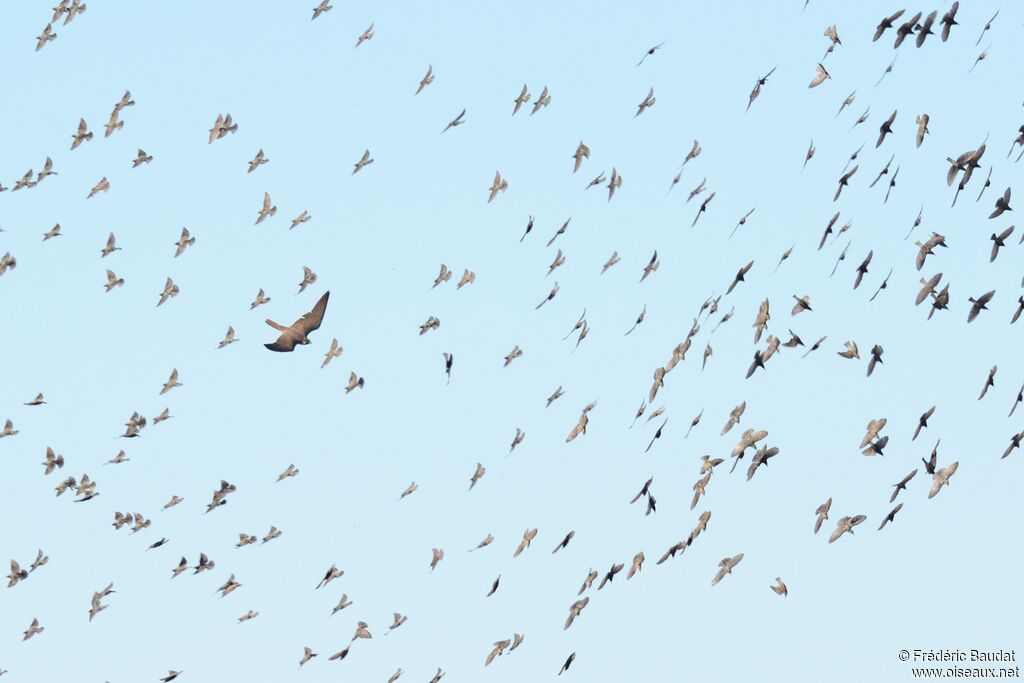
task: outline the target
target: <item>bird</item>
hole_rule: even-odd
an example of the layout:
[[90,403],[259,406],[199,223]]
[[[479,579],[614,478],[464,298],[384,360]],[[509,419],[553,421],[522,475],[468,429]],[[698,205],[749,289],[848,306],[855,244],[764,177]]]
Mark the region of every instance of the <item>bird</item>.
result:
[[308,335],[319,328],[323,320],[326,310],[330,293],[326,291],[309,312],[305,314],[288,327],[279,324],[268,318],[265,323],[282,333],[274,343],[263,344],[267,349],[277,352],[292,352],[297,345],[307,345],[313,343],[309,340]]
[[890,271],[869,300],[870,303],[877,297],[880,292],[888,287],[888,281],[892,274],[893,270],[891,267]]
[[922,429],[928,427],[927,421],[934,413],[937,406],[933,406],[920,416],[918,420],[918,424],[915,429],[912,441],[916,439]]
[[52,24],[48,23],[44,28],[41,34],[35,38],[37,39],[36,51],[41,50],[47,43],[56,39],[58,35],[52,31]]
[[[317,5],[313,10],[312,20],[316,19],[326,12],[330,11],[334,7],[330,4],[330,0],[324,0]],[[313,656],[312,651],[306,648],[308,655]],[[308,657],[300,665],[306,661],[308,661]]]
[[119,278],[113,271],[108,269],[106,272],[107,282],[104,286],[106,292],[109,292],[116,287],[123,286],[125,282],[125,278]]
[[871,348],[871,357],[869,360],[867,368],[867,377],[871,376],[877,364],[882,364],[883,362],[881,358],[885,350],[881,346],[876,344]]
[[955,20],[955,19],[959,6],[959,1],[955,1],[950,8],[944,15],[941,20],[942,28],[941,38],[943,42],[946,42],[949,36],[952,26],[959,24]]
[[986,48],[979,54],[971,68],[968,73],[973,72],[974,69],[979,63],[987,58],[989,49],[991,48],[991,44],[990,46]]
[[548,87],[545,85],[542,90],[541,94],[534,103],[530,115],[536,114],[542,107],[547,107],[551,101],[551,97],[548,92]]
[[894,502],[899,493],[906,490],[908,482],[912,480],[919,470],[915,469],[894,485],[893,484],[894,490],[889,500],[890,503]]
[[995,218],[1001,215],[1006,211],[1013,211],[1009,204],[1011,195],[1011,188],[1007,187],[1002,196],[996,199],[995,208],[988,218],[991,219]]
[[745,275],[749,272],[755,262],[752,260],[738,270],[726,292],[727,295],[731,293],[736,286],[741,282],[745,282]]
[[771,590],[777,594],[784,597],[788,597],[788,589],[785,583],[781,579],[780,577],[775,577],[776,585],[770,586]]
[[857,275],[856,276],[854,285],[854,289],[857,289],[861,283],[864,275],[868,272],[868,267],[873,257],[873,250],[871,250],[856,270]]
[[836,46],[842,44],[835,24],[825,28],[824,35],[830,39],[830,44],[825,55],[823,57],[823,61],[830,54],[831,54]]
[[832,77],[821,63],[818,62],[816,76],[811,81],[808,87],[813,88],[817,87],[823,83],[826,79],[830,79]]
[[18,582],[27,578],[29,574],[29,571],[22,569],[17,561],[12,559],[10,562],[10,574],[6,577],[9,579],[8,588],[10,588],[18,584]]
[[431,330],[435,330],[439,328],[440,324],[440,320],[433,316],[429,316],[425,322],[419,326],[420,328],[420,336]]
[[691,227],[694,227],[702,214],[705,213],[710,202],[715,198],[716,192],[711,192],[711,194],[704,200],[700,206],[696,215],[693,222],[692,221]]
[[832,502],[831,496],[826,502],[819,506],[816,510],[816,520],[814,529],[814,533],[817,534],[824,520],[828,520],[828,514],[830,510]]
[[91,189],[90,192],[86,198],[91,198],[95,196],[100,192],[108,193],[110,188],[110,184],[106,177],[102,177]]
[[850,178],[857,172],[859,165],[855,165],[852,169],[841,176],[838,182],[838,187],[834,196],[834,201],[837,201],[844,187],[848,186]]
[[433,83],[435,76],[433,73],[432,65],[428,65],[428,69],[426,73],[420,81],[416,91],[415,91],[414,95],[418,95],[425,87]]
[[762,87],[766,84],[769,77],[773,74],[777,67],[773,67],[766,75],[757,79],[748,99],[747,111],[759,95]]
[[853,528],[866,520],[866,516],[862,515],[844,516],[837,521],[836,529],[834,530],[829,539],[829,543],[833,543],[846,533],[854,534]]
[[187,227],[183,227],[179,240],[175,243],[177,247],[175,254],[175,259],[185,251],[187,247],[195,244],[196,238],[191,235]]
[[583,609],[589,604],[590,599],[589,597],[585,597],[574,602],[570,607],[569,615],[565,623],[563,630],[567,630],[573,623],[576,618],[580,616]]
[[719,562],[719,568],[711,582],[712,586],[717,585],[726,575],[731,574],[733,569],[741,562],[744,556],[743,552],[731,557],[726,557]]
[[9,419],[7,419],[2,430],[0,430],[0,438],[2,438],[17,435],[19,432],[19,430],[14,429],[14,423]]
[[563,673],[567,671],[576,658],[576,653],[572,652],[565,661],[560,669],[558,674],[559,676]]
[[977,46],[986,32],[991,29],[992,22],[998,17],[999,11],[997,10],[993,16],[988,20],[984,26],[982,31],[979,35],[979,37],[975,44]]
[[143,164],[147,164],[153,161],[153,155],[147,155],[140,147],[135,157],[136,158],[131,160],[131,168],[137,168]]
[[917,12],[916,14],[897,28],[896,33],[896,38],[894,42],[894,49],[898,49],[906,37],[913,34],[923,13]]
[[370,154],[370,152],[367,148],[364,152],[359,161],[354,164],[354,169],[351,174],[354,175],[368,165],[373,163],[374,161]]
[[80,120],[76,132],[71,136],[73,139],[71,150],[73,150],[80,146],[82,142],[92,140],[94,134],[88,130],[88,126],[84,119],[80,118]]
[[618,174],[617,169],[613,166],[611,176],[607,187],[609,191],[608,198],[609,202],[613,196],[615,192],[622,184],[622,176]]
[[919,24],[915,27],[917,31],[916,44],[918,48],[922,47],[928,35],[933,35],[933,31],[931,30],[937,15],[937,10],[928,14],[923,24]]
[[805,169],[807,164],[813,157],[816,152],[816,148],[814,144],[813,137],[806,153],[801,172]]
[[930,118],[928,114],[924,114],[917,116],[915,121],[918,127],[916,137],[916,147],[920,147],[924,140],[924,136],[930,132],[928,128],[929,118]]
[[183,385],[178,380],[178,372],[175,367],[170,375],[168,380],[164,383],[160,392],[161,396],[172,389]]
[[266,297],[264,290],[260,288],[256,297],[250,305],[250,311],[258,306],[271,302],[271,297]]
[[343,575],[344,571],[338,569],[335,564],[332,564],[316,587],[317,590]]
[[257,220],[255,221],[254,225],[258,225],[268,217],[271,217],[275,215],[277,211],[277,207],[273,204],[269,193],[265,192],[262,206],[258,214]]
[[636,118],[647,109],[651,107],[655,104],[656,100],[653,87],[651,87],[647,95],[642,102],[638,105],[638,109],[635,115]]
[[522,105],[528,103],[531,97],[531,95],[526,84],[524,84],[520,93],[514,100],[514,110],[512,114],[514,116],[520,109]]
[[533,529],[529,529],[524,532],[521,542],[517,547],[513,555],[513,558],[518,557],[526,548],[530,547],[532,541],[536,536],[539,531],[535,528]]
[[577,148],[572,157],[574,160],[574,164],[573,173],[576,173],[579,169],[582,163],[583,159],[590,159],[590,148],[580,140]]
[[986,395],[989,388],[994,386],[994,378],[996,374],[997,370],[997,366],[993,366],[990,370],[982,390],[978,398],[979,402]]
[[933,483],[929,491],[928,499],[932,499],[940,491],[943,486],[948,486],[950,482],[950,478],[954,475],[958,468],[958,460],[945,468],[936,469],[933,475]]
[[294,228],[311,220],[312,216],[309,214],[308,210],[304,210],[304,211],[293,219],[292,218],[291,224],[288,230],[294,229]]
[[886,525],[894,520],[896,515],[903,507],[903,503],[899,503],[896,507],[887,514],[878,528],[879,531],[883,529]]
[[745,225],[746,221],[752,214],[757,208],[753,208],[740,218],[737,224],[734,229],[730,235],[730,240],[740,226]]
[[101,258],[105,258],[121,248],[116,246],[116,238],[113,232],[110,232],[105,247],[101,251]]
[[165,284],[163,291],[161,292],[157,307],[160,306],[168,300],[177,296],[180,292],[179,286],[175,284],[172,278],[168,277]]
[[303,649],[303,655],[299,663],[299,669],[305,664],[309,662],[312,658],[318,656],[311,648],[304,646]]
[[247,173],[251,173],[264,164],[269,163],[270,159],[266,157],[264,150],[260,148],[253,159],[248,162],[249,164]]
[[655,52],[663,46],[666,42],[662,42],[648,49],[644,54],[641,59],[636,65],[638,67],[643,64],[646,58],[655,54]]
[[40,626],[38,619],[34,618],[31,623],[29,627],[24,631],[23,636],[23,641],[26,641],[36,635],[44,631],[45,627]]
[[488,203],[492,202],[499,192],[505,192],[508,187],[508,181],[502,178],[501,173],[496,171],[495,177],[489,190],[490,194],[489,193]]
[[358,36],[356,45],[354,46],[357,48],[364,42],[369,40],[373,38],[375,34],[374,27],[374,23],[370,23],[372,24]]
[[325,368],[332,360],[341,356],[344,349],[339,344],[337,338],[333,338],[329,349],[325,354],[324,362],[322,362],[321,369]]
[[887,29],[893,27],[895,21],[896,21],[904,14],[905,10],[901,10],[891,15],[883,18],[877,27],[872,41],[877,41]]
[[660,261],[658,259],[657,251],[655,250],[647,265],[644,268],[640,282],[643,282],[649,275],[657,270],[660,265]]
[[968,323],[972,322],[982,310],[988,310],[987,305],[995,295],[995,290],[993,290],[981,295],[976,300],[973,296],[968,299],[972,304],[967,320]]

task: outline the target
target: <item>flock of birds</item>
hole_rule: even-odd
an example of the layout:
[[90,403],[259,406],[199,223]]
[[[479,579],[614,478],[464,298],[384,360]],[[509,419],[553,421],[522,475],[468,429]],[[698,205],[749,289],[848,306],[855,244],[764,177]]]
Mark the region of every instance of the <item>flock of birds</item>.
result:
[[[706,326],[713,332],[733,318],[736,308],[724,309],[730,294],[754,273],[754,259],[737,270],[723,293],[710,296],[701,305],[684,340],[672,348],[666,362],[652,369],[653,383],[633,416],[631,428],[646,415],[646,422],[661,418],[644,452],[651,450],[669,425],[663,409],[652,406],[673,369],[686,360],[687,353]],[[895,292],[888,295],[913,297],[916,305],[928,302],[928,318],[957,307],[968,324],[1000,302],[995,289],[954,298],[942,272],[924,271],[943,249],[949,249],[945,236],[934,231],[918,241],[914,266],[921,274],[918,292]],[[893,37],[896,50],[909,38],[921,49],[932,35],[943,43],[957,36],[959,1],[939,16],[938,11],[918,12],[908,17],[903,10],[881,18],[872,40]],[[262,342],[269,351],[304,354],[302,347],[326,341],[315,333],[331,315],[329,292],[322,292],[311,307],[293,311],[297,318],[290,325],[266,319],[273,332]],[[809,345],[791,329],[786,339],[769,332],[772,320],[770,301],[765,297],[753,318],[755,350],[745,376],[749,379],[767,370],[767,363],[783,349],[805,348],[804,357],[825,347],[829,337],[823,336]],[[625,570],[628,581],[641,573],[646,559],[643,552],[637,552],[629,562],[613,563],[604,573],[590,568],[578,592],[569,603],[563,629],[569,630],[577,619],[583,618],[593,596],[592,585],[600,577],[596,591],[601,591]],[[744,428],[728,456],[732,471],[749,455],[746,477],[749,481],[780,452],[779,446],[769,445],[767,429]],[[947,183],[953,206],[986,160],[987,140],[948,159]],[[990,262],[996,260],[1014,232],[1014,225],[1002,225],[1011,208],[1011,188],[990,195],[993,207],[987,218],[993,221]],[[926,497],[933,498],[952,482],[960,462],[941,462],[937,441],[929,459],[922,459],[925,475],[931,478]],[[57,497],[69,493],[77,504],[92,501],[101,494],[97,481],[87,473],[62,479],[55,488]],[[58,37],[53,28],[62,18],[64,27],[88,8],[78,0],[62,0],[37,40],[37,51]],[[859,447],[864,456],[882,456],[889,440],[886,417],[871,418]],[[895,264],[884,278],[874,278],[873,249],[866,252],[850,279],[853,290],[870,280],[875,289],[871,302],[887,289]],[[726,458],[703,455],[689,508],[694,511],[704,497]],[[669,545],[657,561],[658,566],[683,555],[707,528],[712,514],[704,510],[689,535]],[[26,570],[17,559],[10,560],[9,589],[36,578],[50,558],[41,548]],[[484,667],[517,651],[527,639],[522,633],[497,639],[481,657]],[[842,42],[835,24],[824,31],[829,43],[821,64],[811,65],[814,74],[808,88],[818,88],[834,78],[823,62]],[[217,570],[217,563],[204,552],[196,555],[194,564],[185,556],[167,566],[171,578],[187,572],[196,574]],[[532,102],[531,117],[552,104],[552,95],[546,85],[535,99],[525,84],[512,101],[512,116]],[[30,190],[57,173],[52,157],[47,155],[39,172],[29,170],[12,183],[11,192]],[[350,641],[323,658],[336,661],[349,657],[352,648],[374,638],[379,629],[359,620]],[[863,513],[844,511],[835,521],[827,543],[838,542],[869,518]],[[114,511],[112,527],[134,534],[149,528],[153,522],[142,513]],[[137,412],[127,419],[122,438],[140,438],[148,424],[158,424],[173,417],[167,409],[149,420]],[[743,552],[724,558],[708,571],[712,587],[736,572],[742,572]],[[880,122],[875,148],[882,148],[892,136],[908,133],[898,126],[908,115],[895,110]],[[842,224],[838,210],[828,221],[815,248],[820,251],[829,243],[834,244],[851,228],[852,220]],[[103,130],[106,138],[125,127],[121,116],[136,103],[127,91],[113,108]],[[230,113],[217,113],[207,139],[212,144],[238,132],[239,126]],[[857,158],[863,146],[852,153],[838,178],[833,201],[840,201],[844,189],[859,180]],[[706,177],[688,193],[687,203],[703,194],[690,227],[711,210],[716,191],[709,191]],[[623,185],[623,176],[613,166],[609,174],[599,173],[585,186],[606,188],[609,202]],[[584,437],[597,401],[587,404],[566,431],[565,443]],[[113,582],[92,594],[87,612],[90,622],[110,606],[104,602],[115,593]],[[208,514],[227,504],[237,486],[220,480],[204,510]],[[498,170],[489,188],[481,185],[481,201],[493,202],[510,189],[510,183]],[[808,515],[808,526],[816,535],[831,516],[831,497]],[[872,181],[871,187],[887,178],[886,203],[895,187],[900,167],[892,169],[895,153]],[[646,516],[658,512],[651,477],[629,503],[643,501]],[[241,532],[236,548],[272,542],[283,533],[273,526],[261,537]],[[82,118],[70,136],[70,152],[92,141],[94,133]],[[912,130],[916,147],[926,143],[930,118],[928,113],[918,112]],[[894,484],[889,502],[894,504],[902,492],[907,497],[920,468],[915,468]],[[179,285],[169,276],[161,292],[153,292],[155,306],[163,306],[179,295]],[[794,292],[790,318],[813,312],[811,294]],[[591,329],[584,310],[563,339],[576,335],[576,348],[586,339]],[[256,209],[255,225],[274,218],[278,209],[267,192]],[[65,468],[64,456],[47,447],[42,465],[46,476]],[[590,149],[581,139],[571,155],[571,174],[580,171],[590,158]],[[861,361],[861,352],[854,340],[844,340],[833,352],[845,361]],[[775,73],[774,67],[756,80],[746,103],[751,110]],[[343,355],[342,346],[336,337],[323,345],[322,369]],[[1011,325],[1024,313],[1024,295],[1011,305],[988,314],[1005,316]],[[869,377],[883,365],[884,347],[875,343],[870,350],[865,373]],[[437,366],[448,383],[457,371],[456,354],[446,351]],[[0,288],[17,268],[16,256],[7,251],[0,259]],[[746,401],[731,409],[720,435],[729,434],[743,419]],[[683,169],[703,152],[696,139],[669,187],[670,193],[682,179]],[[175,259],[196,245],[196,237],[185,227],[175,245]],[[221,599],[246,586],[231,573],[217,589]],[[306,645],[296,645],[297,667],[304,667],[321,654]],[[317,284],[317,274],[305,265],[297,287],[300,294]],[[513,554],[513,559],[529,549],[539,530],[527,528]],[[321,590],[345,574],[332,563],[314,589]],[[658,103],[653,87],[636,106],[635,119]],[[640,283],[655,274],[661,263],[656,250],[639,275]],[[184,385],[175,367],[158,393],[164,395]],[[125,286],[125,280],[112,269],[106,269],[106,293]],[[345,394],[365,387],[369,381],[353,370],[344,388]],[[112,231],[99,251],[103,260],[121,250]],[[456,274],[443,263],[431,287],[436,288],[451,282]],[[424,561],[433,572],[446,558],[444,549],[435,547]],[[441,328],[441,320],[432,314],[419,326],[418,335],[425,335]],[[912,437],[915,439],[927,428],[936,409],[934,405],[921,415]],[[971,185],[978,188],[976,202],[980,202],[993,182],[991,165],[985,178]],[[418,96],[435,81],[434,68],[429,66],[413,92]],[[88,190],[87,198],[111,191],[111,183],[104,175]],[[905,503],[901,501],[879,520],[878,531],[893,523]],[[26,641],[45,633],[45,626],[34,618],[22,635]],[[353,176],[375,162],[368,148],[353,164]],[[247,165],[250,174],[271,161],[261,148]],[[131,163],[132,168],[160,162],[140,148]],[[456,289],[474,285],[477,275],[467,267],[455,283]],[[470,492],[488,472],[479,462],[467,480]],[[449,134],[467,121],[465,108],[439,132]],[[1024,431],[1010,435],[1003,459],[1022,445]],[[241,341],[230,325],[216,348],[222,349]],[[14,419],[5,419],[0,439],[18,436],[19,430]],[[41,392],[23,404],[33,410],[46,410],[47,400]],[[549,277],[566,262],[566,255],[559,247],[547,271]],[[507,368],[525,353],[518,345],[512,345],[502,364]],[[320,19],[333,8],[329,0],[324,0],[312,10],[312,20]],[[785,598],[789,588],[778,575],[767,588]],[[982,385],[979,402],[995,383],[997,369],[994,365]],[[537,310],[556,298],[561,288],[557,281],[536,306]],[[646,50],[635,67],[640,68],[666,44],[661,43]],[[576,658],[576,651],[567,653],[556,674],[567,673]],[[374,24],[356,37],[356,48],[375,37]],[[277,478],[279,482],[300,475],[300,469],[291,463]],[[249,309],[268,304],[272,299],[260,288]],[[386,633],[401,627],[409,617],[396,611]],[[1024,157],[1024,125],[1011,141],[1011,156],[1019,144]],[[511,454],[527,435],[518,426],[508,449]],[[570,530],[551,551],[556,554],[572,542],[575,532]],[[702,352],[701,369],[714,354],[709,335]],[[347,609],[352,603],[347,594],[342,594],[331,614]],[[290,221],[291,230],[312,219],[306,210]],[[842,99],[837,116],[855,103],[856,91]],[[601,266],[602,275],[620,262],[616,251]],[[59,223],[42,235],[43,242],[62,236]],[[259,617],[259,611],[250,609],[237,617],[240,624]],[[169,683],[185,673],[172,668],[158,680]],[[547,241],[548,248],[570,227],[570,218]],[[646,305],[625,335],[633,333],[645,321]],[[811,162],[817,149],[812,139],[803,161],[804,168]],[[184,499],[174,494],[163,506],[164,511],[182,504]],[[733,234],[751,220],[755,209],[751,209],[737,222]],[[783,252],[774,267],[777,271],[792,254],[796,245]],[[1010,410],[1010,417],[1024,399],[1024,386],[1020,388]],[[871,118],[870,107],[852,123],[852,130]],[[999,12],[985,23],[975,44],[980,44]],[[704,410],[690,419],[687,434],[700,425]],[[414,482],[399,494],[399,501],[415,493],[419,486]],[[482,550],[496,541],[490,534],[471,550]],[[535,225],[531,216],[519,241],[527,240]],[[848,244],[837,257],[833,276],[847,257]],[[561,385],[547,399],[548,407],[565,393]],[[108,464],[119,464],[130,460],[122,449]],[[443,667],[438,667],[429,682],[437,683],[446,675]],[[156,551],[170,542],[162,537],[147,548]],[[501,575],[492,582],[487,598],[500,589]],[[906,237],[922,224],[923,206]],[[971,70],[987,57],[990,45],[979,54]],[[399,667],[387,682],[394,683],[405,672]],[[894,60],[880,77],[879,82],[893,69]],[[296,357],[297,367],[305,361]],[[9,190],[0,183],[0,192]]]

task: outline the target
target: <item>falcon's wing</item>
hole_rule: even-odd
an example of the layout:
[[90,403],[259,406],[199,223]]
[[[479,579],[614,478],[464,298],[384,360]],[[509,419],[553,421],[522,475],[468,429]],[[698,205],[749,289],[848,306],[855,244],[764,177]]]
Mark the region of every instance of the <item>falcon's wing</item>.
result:
[[329,297],[329,291],[323,295],[309,312],[305,314],[292,325],[294,329],[306,335],[320,327],[325,313]]

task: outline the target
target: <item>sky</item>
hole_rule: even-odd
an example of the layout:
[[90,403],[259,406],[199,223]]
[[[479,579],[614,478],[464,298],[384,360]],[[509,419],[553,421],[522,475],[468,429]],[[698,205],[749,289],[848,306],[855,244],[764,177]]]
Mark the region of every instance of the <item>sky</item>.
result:
[[[1022,120],[1016,56],[1024,10],[1011,3],[963,2],[951,38],[893,49],[894,30],[871,42],[878,20],[902,7],[817,0],[776,3],[343,3],[311,22],[311,3],[92,3],[38,53],[33,47],[54,3],[10,3],[0,11],[0,63],[5,64],[0,179],[6,187],[51,156],[56,173],[34,188],[0,193],[0,250],[18,260],[0,279],[0,421],[11,419],[19,434],[0,440],[1,554],[27,567],[41,547],[51,560],[0,597],[0,665],[10,681],[149,681],[181,669],[180,680],[369,681],[428,681],[441,666],[448,681],[552,680],[574,651],[565,680],[910,681],[900,649],[1020,650],[1020,452],[1000,459],[1024,412],[1007,417],[1024,376],[1014,312],[1023,274],[1017,233],[991,264],[989,235],[1011,226],[1015,213],[987,219],[1003,189],[1017,190],[1021,167],[1005,156]],[[754,319],[763,299],[771,301],[768,334],[826,340],[815,353],[785,348],[749,379]],[[292,354],[271,354],[268,317],[288,325],[327,291],[332,293],[322,327]],[[664,417],[630,426],[653,381],[709,297],[722,297],[646,412],[665,406]],[[764,429],[779,454],[749,482],[728,456],[745,428]],[[641,573],[586,592],[592,600],[570,629],[562,628],[584,578],[645,552]],[[987,155],[954,208],[946,163],[987,139]],[[919,280],[941,272],[951,288],[949,311],[913,305]],[[922,463],[940,438],[939,466],[960,462],[951,484],[930,501]],[[863,457],[858,446],[868,420],[887,418],[885,456]],[[53,489],[64,476],[94,478],[100,496],[80,504]],[[724,458],[699,505],[688,509],[702,454]],[[683,555],[657,567],[662,552],[689,534],[704,510],[713,513],[708,528]],[[893,484],[917,466],[895,523],[878,532]],[[127,88],[137,104],[122,111],[123,129],[103,138],[105,118]],[[137,534],[112,529],[114,511],[143,513],[153,524]],[[843,42],[823,61],[832,79],[808,89],[834,23]],[[915,243],[936,231],[948,242],[917,271]],[[182,555],[194,566],[201,551],[217,563],[214,571],[169,578]],[[547,86],[551,105],[510,115],[524,82],[535,100]],[[827,540],[839,516],[864,514],[868,520],[832,545]],[[524,633],[524,644],[483,667],[493,642]],[[239,532],[263,536],[273,524],[284,533],[268,544],[235,549]],[[614,196],[586,184],[614,167],[624,180]],[[817,249],[825,225],[837,210],[850,230]],[[138,440],[118,439],[134,410],[151,419]],[[968,298],[995,289],[989,309],[967,325]],[[223,507],[204,513],[221,478],[238,487]],[[239,129],[210,145],[207,130],[229,112]],[[90,624],[89,597],[112,581],[115,592]],[[564,442],[584,406],[596,400],[585,436]],[[658,512],[628,502],[650,476]],[[849,187],[832,200],[844,164],[863,143]],[[744,560],[717,586],[710,586],[720,560],[743,552]],[[887,178],[867,187],[890,158],[900,174],[886,204]],[[373,632],[337,663],[360,620]],[[584,311],[591,332],[578,346],[567,334]],[[41,464],[51,446],[67,465],[46,477]],[[832,497],[830,520],[814,535],[815,507]],[[746,401],[742,423],[721,436],[730,409]],[[96,135],[69,151],[80,116]],[[185,225],[197,241],[176,259],[174,243]],[[928,113],[930,134],[915,148],[915,116]],[[876,149],[878,126],[896,109],[893,133]],[[323,589],[314,588],[332,562],[346,573]],[[266,191],[279,212],[254,227]],[[792,296],[809,295],[813,310],[791,317]],[[695,138],[703,149],[668,190]],[[243,586],[223,599],[214,593],[231,573]],[[927,430],[911,441],[919,414],[936,405]],[[724,295],[738,268],[753,260],[746,282]],[[582,140],[592,152],[574,175],[572,154]],[[865,377],[870,348],[884,347],[883,363]],[[167,276],[181,294],[156,307]],[[855,268],[872,251],[863,285],[854,290]],[[531,547],[512,559],[524,531],[537,528]],[[47,630],[26,642],[20,640],[33,617]],[[750,88],[777,66],[748,112]],[[838,357],[847,339],[858,343],[860,360]],[[509,188],[486,202],[496,170]],[[345,352],[321,370],[332,337]],[[368,148],[375,161],[353,176],[352,166]],[[351,371],[365,378],[365,388],[344,392]],[[105,294],[107,267],[126,284]],[[173,368],[183,386],[158,395]],[[305,265],[318,281],[296,295]],[[789,586],[788,598],[768,590],[777,575]],[[110,231],[122,250],[100,258]],[[414,96],[429,64],[437,80]],[[432,290],[441,263],[455,276]],[[246,173],[259,148],[271,162]],[[229,324],[240,341],[217,349]],[[688,192],[706,178],[707,192],[686,203]],[[320,655],[298,670],[303,645]],[[524,354],[505,368],[503,358],[517,344]],[[409,620],[385,637],[395,611]],[[111,191],[85,198],[102,176]],[[639,282],[655,250],[660,268]],[[657,103],[635,116],[650,87]],[[996,385],[977,400],[992,365]],[[693,228],[700,200],[717,194]],[[356,38],[373,23],[374,37],[356,48]],[[354,604],[330,617],[343,592]],[[272,301],[249,310],[260,287]],[[440,131],[465,108],[464,126]],[[132,169],[139,147],[154,160]],[[464,268],[477,282],[455,290]],[[546,274],[559,247],[567,262]],[[487,474],[468,492],[477,462]],[[449,384],[442,353],[455,355]],[[130,461],[104,465],[122,448]],[[441,327],[419,336],[430,315]],[[558,296],[535,311],[557,281]],[[300,475],[275,481],[290,463]],[[446,554],[431,572],[431,548]],[[613,250],[622,261],[600,274]],[[992,185],[975,201],[991,165]],[[313,219],[289,231],[303,210]],[[526,438],[509,454],[517,427]],[[665,417],[663,436],[644,452]],[[41,391],[46,405],[23,406]],[[489,533],[494,544],[469,553]],[[41,241],[57,222],[62,236]],[[868,301],[892,268],[887,288]],[[151,424],[165,407],[174,418]],[[570,545],[550,552],[573,529]]]

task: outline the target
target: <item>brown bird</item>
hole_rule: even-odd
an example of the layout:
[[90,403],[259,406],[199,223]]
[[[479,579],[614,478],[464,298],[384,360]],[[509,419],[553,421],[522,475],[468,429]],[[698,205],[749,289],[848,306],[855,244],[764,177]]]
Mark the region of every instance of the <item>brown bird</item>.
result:
[[168,380],[164,384],[160,392],[161,396],[172,389],[183,385],[178,380],[178,371],[174,368]]
[[744,556],[743,552],[731,557],[723,558],[719,563],[719,568],[711,582],[712,586],[716,585],[727,575],[732,573],[732,569],[741,562]]
[[418,95],[425,87],[433,83],[435,76],[432,69],[432,65],[428,65],[428,70],[424,76],[419,83],[418,87],[414,95]]
[[268,318],[265,323],[282,333],[275,342],[264,345],[267,349],[278,352],[292,352],[297,345],[305,345],[312,344],[307,335],[320,328],[326,309],[330,292],[326,291],[310,311],[298,319],[288,328]]
[[532,541],[536,536],[539,531],[535,528],[526,530],[524,533],[521,541],[513,555],[513,558],[518,557],[526,548],[530,547]]
[[[589,603],[590,597],[585,597],[571,604],[569,615],[565,623],[563,630],[567,630],[573,623],[576,617],[580,616],[581,612]],[[595,576],[596,576],[596,572],[592,572]]]
[[788,595],[788,589],[785,583],[781,579],[780,577],[775,577],[776,585],[770,586],[771,590],[777,594],[787,598]]
[[957,470],[959,463],[957,461],[945,468],[937,469],[933,475],[933,483],[928,496],[929,499],[933,498],[940,491],[943,486],[948,486],[951,478]]
[[916,117],[916,123],[918,127],[916,137],[916,147],[920,147],[924,140],[924,136],[930,132],[928,129],[929,118],[930,118],[928,114],[923,114]]
[[828,515],[832,502],[831,496],[827,501],[818,507],[815,512],[816,516],[816,520],[814,529],[814,533],[817,534],[824,520],[828,520]]
[[844,516],[838,520],[836,528],[830,536],[829,543],[833,543],[846,533],[854,534],[853,527],[858,525],[866,520],[866,516],[862,515]]
[[500,172],[497,171],[492,185],[489,189],[490,195],[489,193],[488,203],[492,202],[499,192],[504,192],[508,189],[508,184],[507,180],[503,179]]
[[822,64],[818,63],[817,66],[816,75],[809,84],[808,88],[814,88],[822,84],[826,79],[830,79],[832,77]]
[[262,206],[258,214],[258,217],[255,223],[257,225],[264,221],[268,217],[276,216],[277,209],[276,205],[273,204],[269,193],[265,192]]

